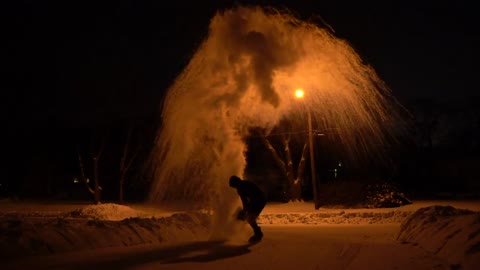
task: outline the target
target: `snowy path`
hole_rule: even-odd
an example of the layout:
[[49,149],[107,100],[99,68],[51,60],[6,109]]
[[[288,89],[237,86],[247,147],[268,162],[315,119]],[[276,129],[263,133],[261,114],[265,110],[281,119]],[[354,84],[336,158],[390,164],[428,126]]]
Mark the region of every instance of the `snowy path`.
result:
[[411,245],[399,243],[395,239],[399,229],[399,224],[379,224],[375,225],[263,225],[265,235],[264,240],[259,244],[250,246],[232,242],[227,243],[213,242],[190,242],[179,244],[168,244],[148,245],[124,248],[111,248],[38,257],[20,260],[2,269],[140,269],[146,270],[151,269],[226,269],[230,270],[241,269],[357,269],[450,269],[450,266],[420,249]]

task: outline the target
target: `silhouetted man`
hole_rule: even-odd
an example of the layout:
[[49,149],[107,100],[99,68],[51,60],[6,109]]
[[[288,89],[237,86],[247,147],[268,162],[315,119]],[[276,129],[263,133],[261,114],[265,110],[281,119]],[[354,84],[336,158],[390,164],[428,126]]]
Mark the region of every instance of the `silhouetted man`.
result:
[[231,176],[229,182],[230,187],[232,187],[236,189],[241,199],[243,205],[243,209],[240,212],[237,218],[242,220],[246,220],[252,228],[255,234],[249,239],[250,244],[262,240],[263,234],[261,230],[256,221],[256,220],[265,206],[266,202],[265,196],[261,190],[257,185],[252,182],[247,180],[243,180],[236,176]]

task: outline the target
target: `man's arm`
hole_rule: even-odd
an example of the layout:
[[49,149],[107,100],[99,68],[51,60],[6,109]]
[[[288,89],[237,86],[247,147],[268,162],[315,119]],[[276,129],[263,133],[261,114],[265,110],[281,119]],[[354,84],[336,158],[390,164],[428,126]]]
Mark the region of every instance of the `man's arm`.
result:
[[240,192],[238,192],[241,199],[243,208],[238,212],[237,219],[241,220],[245,220],[247,216],[248,205],[248,201],[246,196],[239,191]]
[[243,208],[244,211],[248,211],[249,210],[249,206],[247,197],[245,195],[241,194],[240,197],[242,202]]

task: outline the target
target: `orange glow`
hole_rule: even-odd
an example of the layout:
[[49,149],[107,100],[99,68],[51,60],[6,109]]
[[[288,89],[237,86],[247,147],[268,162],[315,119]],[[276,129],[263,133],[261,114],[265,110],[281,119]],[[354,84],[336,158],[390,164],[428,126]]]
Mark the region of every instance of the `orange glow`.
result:
[[303,98],[304,94],[304,91],[301,89],[297,89],[295,92],[295,96],[298,98]]
[[[385,145],[395,137],[399,118],[390,103],[391,96],[387,87],[371,66],[365,64],[347,41],[335,37],[330,31],[279,12],[270,12],[258,7],[237,7],[217,14],[212,18],[208,34],[199,46],[186,67],[169,88],[162,105],[161,122],[150,163],[154,177],[148,199],[153,202],[168,201],[188,201],[217,213],[228,213],[234,207],[237,197],[225,196],[230,189],[225,181],[232,175],[243,175],[247,164],[245,154],[248,147],[245,139],[252,135],[251,128],[260,128],[268,133],[284,121],[290,121],[292,131],[304,131],[307,118],[311,118],[315,137],[325,134],[321,141],[338,150],[339,157],[353,161],[380,158],[390,148]],[[228,215],[218,215],[218,227],[227,229]]]

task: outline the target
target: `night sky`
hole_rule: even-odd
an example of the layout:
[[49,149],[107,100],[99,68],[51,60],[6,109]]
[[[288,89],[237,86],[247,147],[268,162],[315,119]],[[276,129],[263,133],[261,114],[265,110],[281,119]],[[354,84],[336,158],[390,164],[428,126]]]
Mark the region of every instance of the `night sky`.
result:
[[1,7],[4,23],[3,62],[6,77],[3,81],[3,101],[8,104],[4,109],[14,125],[28,128],[49,125],[84,125],[90,122],[132,117],[144,117],[154,112],[160,101],[164,91],[187,62],[207,32],[209,20],[219,8],[229,7],[234,3],[268,4],[289,9],[303,19],[320,24],[324,22],[333,28],[336,35],[349,41],[366,62],[373,66],[399,99],[411,99],[425,97],[443,100],[469,98],[477,93],[476,82],[479,40],[474,7],[472,1],[282,1],[211,1],[216,4],[201,5],[194,1],[174,1],[169,7],[162,1],[130,1],[72,1],[5,1]]
[[302,19],[321,25],[329,25],[338,37],[346,39],[368,64],[374,67],[400,101],[407,103],[415,99],[426,98],[444,102],[465,101],[479,97],[477,84],[480,41],[474,1],[329,1],[313,0],[281,1],[171,1],[127,1],[3,1],[0,5],[1,16],[4,20],[2,30],[2,101],[3,133],[8,135],[4,145],[12,159],[21,160],[33,146],[51,141],[69,141],[69,135],[79,128],[105,126],[113,123],[129,121],[150,123],[156,118],[165,91],[185,65],[208,31],[209,21],[217,10],[241,3],[268,5],[288,9]]

